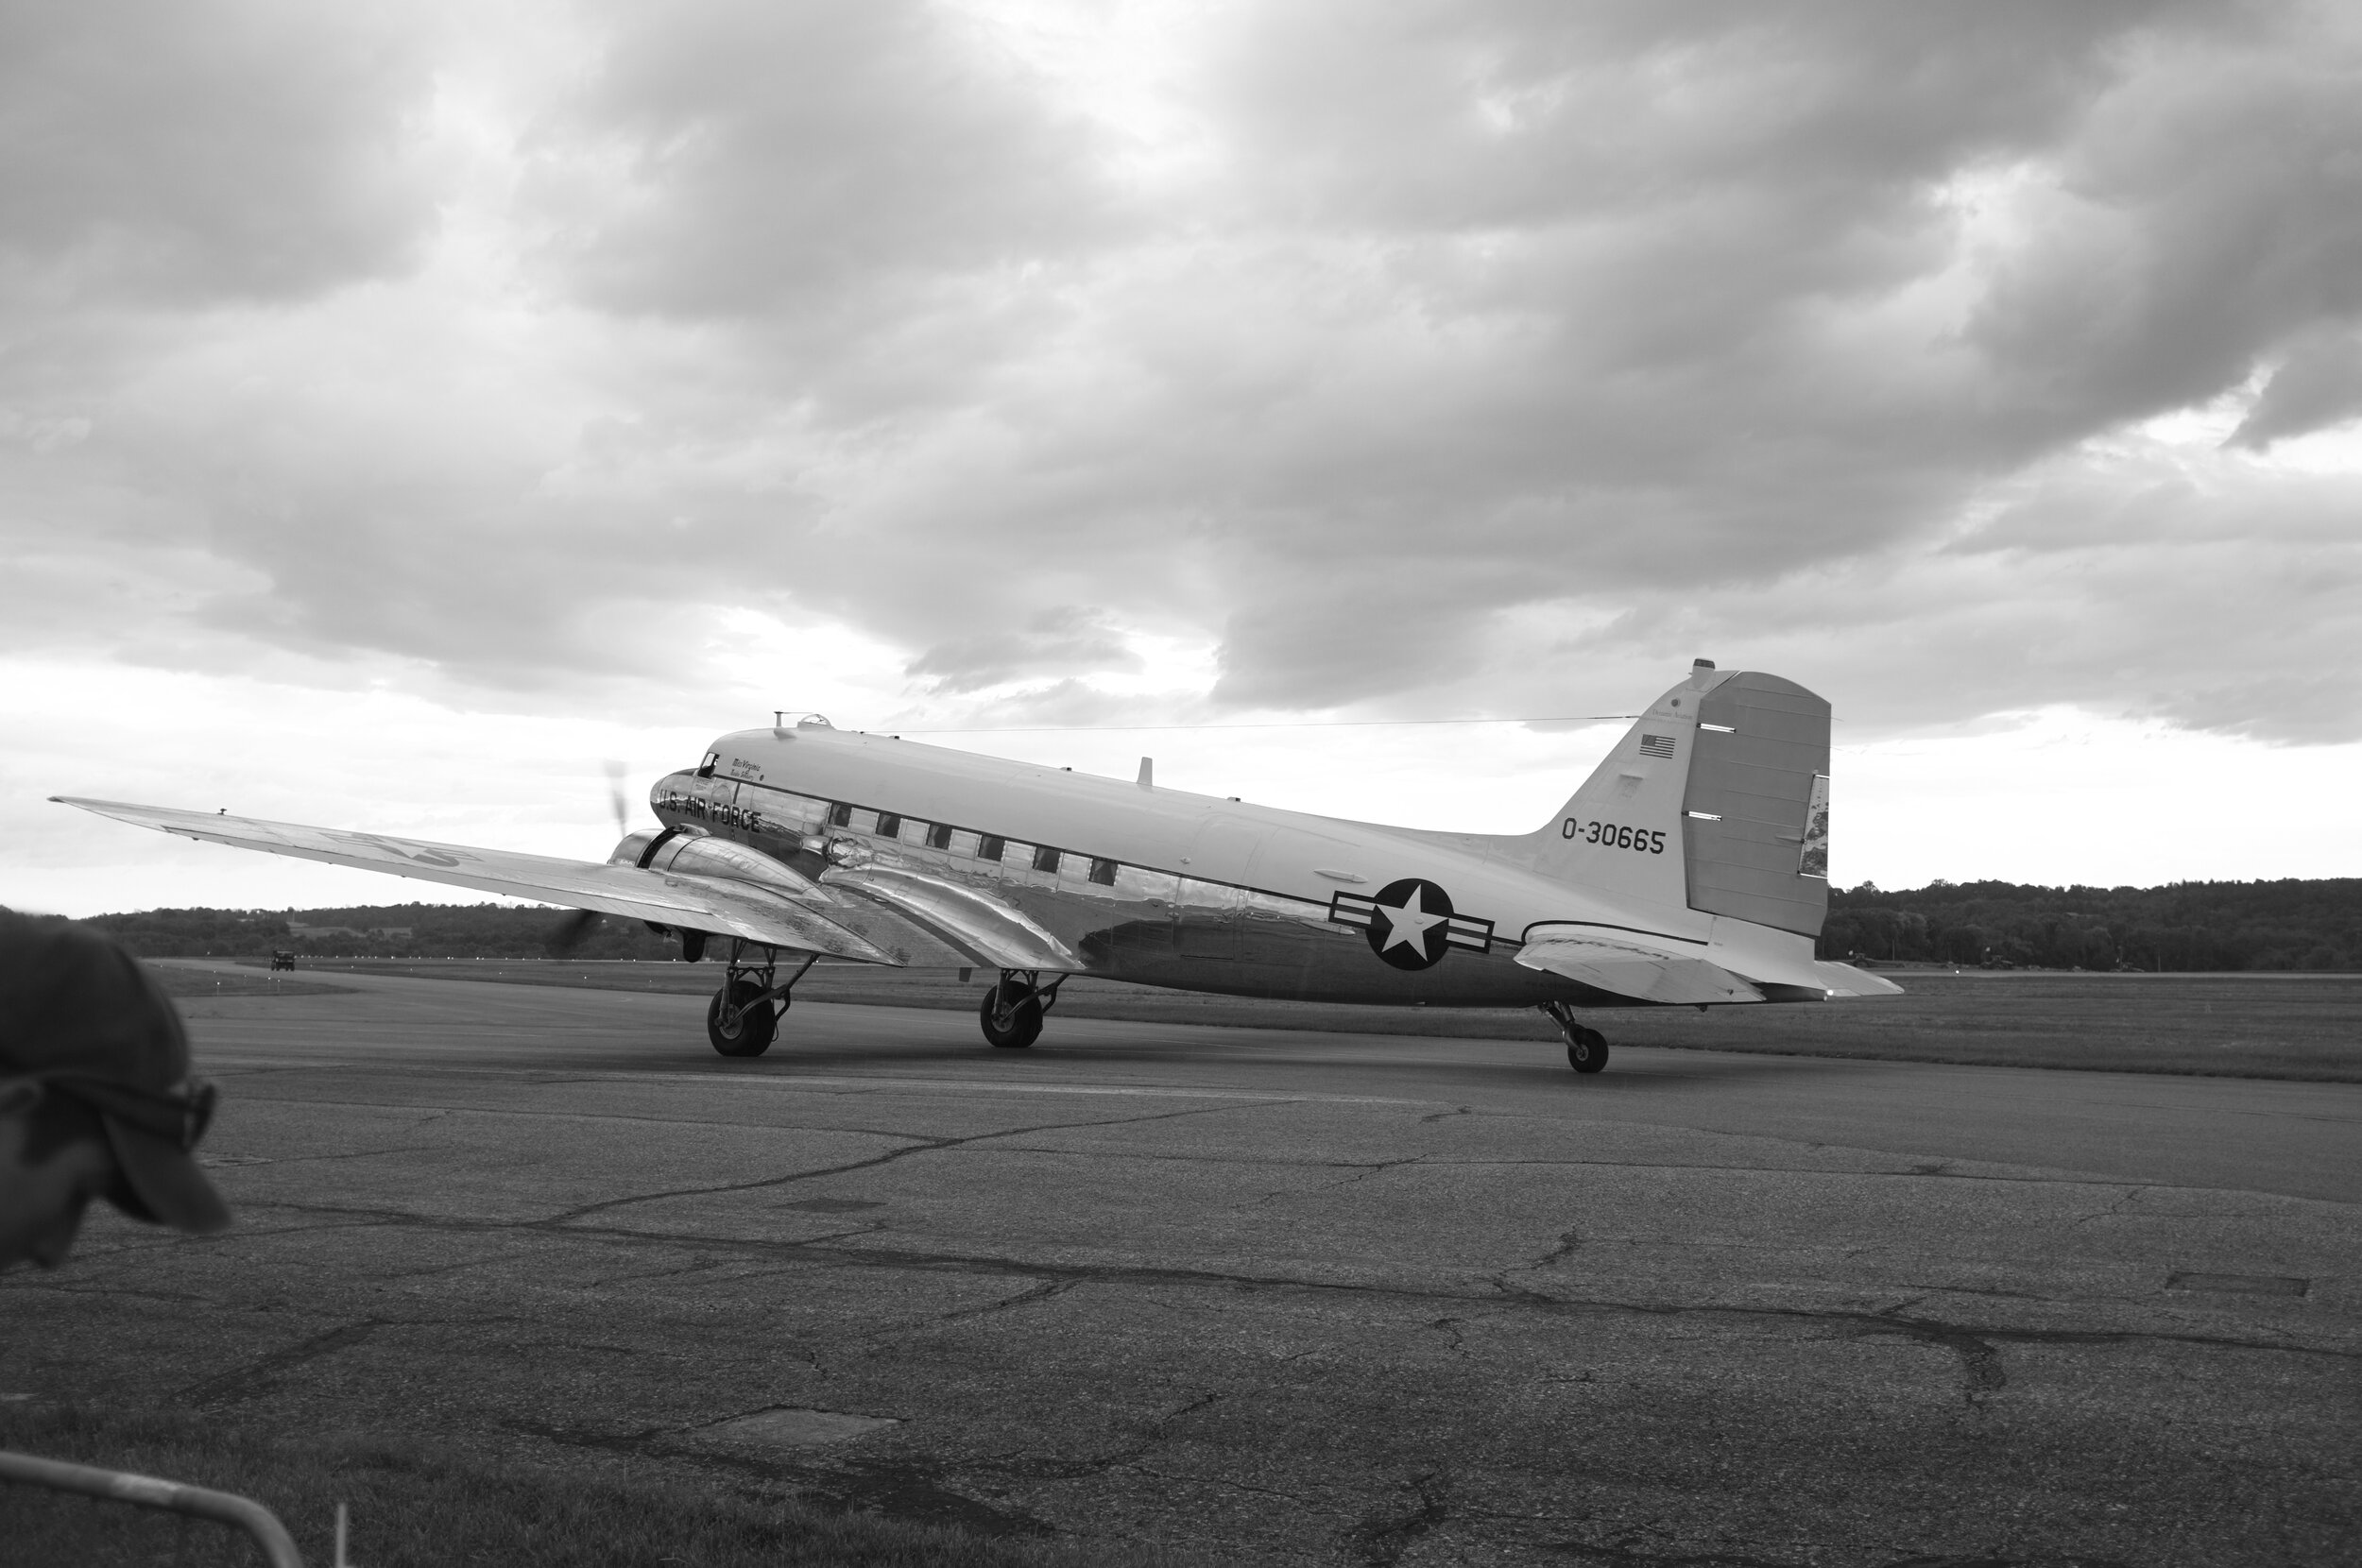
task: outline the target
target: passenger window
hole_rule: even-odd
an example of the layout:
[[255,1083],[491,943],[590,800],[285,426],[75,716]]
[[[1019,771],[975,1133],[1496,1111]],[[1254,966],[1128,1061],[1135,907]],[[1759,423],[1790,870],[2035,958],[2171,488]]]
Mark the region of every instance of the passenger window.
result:
[[901,817],[898,814],[889,812],[880,814],[876,831],[881,837],[893,838],[899,837],[901,827]]
[[1112,887],[1116,883],[1117,864],[1113,860],[1093,857],[1089,866],[1088,878],[1092,883]]
[[949,850],[951,844],[952,829],[947,825],[936,824],[929,827],[925,841],[928,847],[938,850]]
[[874,833],[877,827],[878,812],[865,809],[854,809],[850,812],[846,825],[852,832],[863,834]]
[[1048,873],[1055,873],[1059,867],[1062,853],[1057,849],[1046,845],[1036,848],[1033,860],[1034,870]]
[[1135,867],[1119,865],[1117,886],[1120,896],[1168,906],[1177,897],[1178,878],[1173,874]]
[[980,838],[976,856],[983,861],[997,861],[1002,859],[1006,841],[1001,836],[986,834]]
[[849,804],[838,803],[831,806],[829,811],[828,822],[832,826],[841,827],[849,826],[851,817],[852,808]]

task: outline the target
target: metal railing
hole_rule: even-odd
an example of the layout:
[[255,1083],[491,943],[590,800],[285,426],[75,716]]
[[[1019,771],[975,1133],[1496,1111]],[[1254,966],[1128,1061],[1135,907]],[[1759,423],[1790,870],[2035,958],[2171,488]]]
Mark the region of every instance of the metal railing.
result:
[[[78,1465],[0,1449],[0,1481],[36,1486],[210,1520],[244,1531],[255,1543],[271,1568],[303,1568],[303,1560],[283,1524],[265,1506],[242,1496],[135,1474]],[[342,1559],[343,1514],[340,1508],[338,1555]]]

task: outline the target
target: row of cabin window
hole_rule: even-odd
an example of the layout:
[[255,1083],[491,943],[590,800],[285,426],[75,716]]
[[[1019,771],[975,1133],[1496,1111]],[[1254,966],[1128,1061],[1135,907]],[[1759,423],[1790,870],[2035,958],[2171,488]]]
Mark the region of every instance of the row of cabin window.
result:
[[[1205,912],[1249,914],[1325,924],[1327,911],[1324,904],[1196,880],[1101,858],[1088,860],[1088,880],[1116,890],[1118,895]],[[982,834],[775,790],[762,809],[765,815],[780,823],[795,821],[806,830],[817,830],[824,823],[864,833],[875,833],[944,852],[1005,863],[1008,842],[1003,836]],[[1022,845],[1036,870],[1057,875],[1067,859],[1055,848]]]
[[[913,844],[924,844],[928,848],[951,852],[955,829],[948,825],[907,821],[898,813],[874,811],[837,802],[830,809],[828,819],[831,826]],[[1008,844],[1004,835],[977,834],[974,854],[979,861],[1002,861]],[[1032,869],[1050,875],[1059,872],[1066,851],[1039,844],[1032,849]],[[1114,886],[1117,875],[1117,862],[1111,859],[1093,857],[1088,858],[1087,880],[1102,885]],[[855,820],[874,818],[874,824]]]

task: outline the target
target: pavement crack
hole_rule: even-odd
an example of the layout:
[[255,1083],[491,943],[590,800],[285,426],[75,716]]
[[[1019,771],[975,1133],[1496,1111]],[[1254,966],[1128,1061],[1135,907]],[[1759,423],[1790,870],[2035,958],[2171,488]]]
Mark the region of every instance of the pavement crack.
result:
[[857,1336],[856,1339],[879,1339],[894,1338],[957,1322],[971,1321],[1062,1296],[1085,1283],[1079,1279],[1046,1280],[1025,1290],[977,1306],[955,1308],[932,1316],[916,1323],[877,1330],[868,1335]]
[[2127,1188],[2112,1202],[2097,1212],[2081,1217],[2073,1222],[2078,1226],[2122,1216],[2124,1210],[2149,1189],[2146,1185],[2136,1185]]
[[913,1157],[1045,1132],[1135,1125],[1240,1110],[1241,1106],[1227,1104],[1134,1116],[1045,1123],[949,1138],[914,1139],[903,1147],[866,1159],[744,1182],[670,1189],[601,1201],[553,1215],[541,1222],[553,1226],[573,1226],[580,1220],[628,1206],[676,1199],[757,1191],[880,1167]]
[[190,1405],[221,1405],[241,1403],[268,1392],[284,1374],[340,1351],[362,1343],[389,1323],[389,1320],[370,1318],[334,1328],[267,1354],[236,1370],[209,1378],[168,1396],[168,1403]]
[[[1580,1559],[1622,1568],[1808,1568],[1809,1559],[1769,1559],[1743,1552],[1652,1552],[1627,1545],[1569,1541],[1546,1542],[1547,1549]],[[2013,1559],[1956,1559],[1956,1568],[2014,1568]],[[1890,1568],[1909,1568],[1918,1564],[1927,1568],[1945,1568],[1945,1559],[1915,1559]]]
[[1577,1251],[1583,1245],[1579,1232],[1571,1228],[1560,1234],[1552,1250],[1519,1266],[1517,1271],[1535,1271],[1554,1266]]
[[1637,1302],[1551,1295],[1498,1274],[1455,1289],[1150,1264],[1057,1262],[990,1255],[745,1237],[695,1236],[614,1226],[586,1226],[555,1219],[502,1220],[461,1219],[384,1211],[257,1203],[248,1208],[340,1215],[354,1225],[373,1224],[438,1234],[496,1236],[541,1233],[616,1245],[727,1251],[781,1262],[922,1272],[1006,1276],[1109,1285],[1168,1285],[1447,1304],[1488,1304],[1560,1316],[1603,1315],[1809,1322],[1926,1338],[1946,1334],[1972,1335],[1998,1344],[2179,1344],[2202,1349],[2293,1355],[2343,1362],[2362,1360],[2362,1350],[2246,1339],[2221,1335],[2132,1329],[2083,1330],[1955,1324],[1866,1310]]
[[1109,1453],[1093,1457],[1067,1460],[1044,1457],[1018,1464],[1000,1467],[1006,1473],[1031,1479],[1070,1480],[1102,1475],[1121,1467],[1142,1474],[1135,1461],[1166,1441],[1174,1423],[1225,1397],[1219,1391],[1210,1391],[1154,1419],[1139,1439]]
[[1419,1477],[1410,1484],[1418,1500],[1415,1507],[1389,1514],[1375,1514],[1365,1519],[1353,1532],[1363,1562],[1374,1568],[1391,1568],[1415,1541],[1434,1530],[1451,1516],[1446,1503],[1435,1493],[1439,1476],[1432,1474]]

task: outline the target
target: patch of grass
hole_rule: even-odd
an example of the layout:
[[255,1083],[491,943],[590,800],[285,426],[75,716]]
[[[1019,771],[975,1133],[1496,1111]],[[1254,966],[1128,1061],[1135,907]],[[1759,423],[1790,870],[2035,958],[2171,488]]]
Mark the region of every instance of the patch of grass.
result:
[[[308,1563],[333,1562],[333,1517],[337,1501],[351,1508],[350,1558],[367,1568],[448,1568],[470,1563],[507,1568],[669,1565],[689,1568],[1179,1568],[1185,1560],[1154,1547],[984,1535],[863,1514],[820,1511],[777,1496],[646,1480],[622,1484],[530,1469],[490,1470],[412,1444],[352,1434],[295,1440],[185,1415],[48,1406],[0,1409],[0,1447],[240,1493],[264,1503],[287,1525]],[[261,1560],[243,1533],[145,1508],[0,1484],[0,1563],[11,1568],[70,1563],[104,1568],[171,1561],[194,1568]]]
[[[1830,1004],[1607,1009],[1587,1015],[1617,1043],[1635,1046],[1945,1064],[2362,1082],[2362,976],[2131,974],[2023,971],[1994,973],[1892,969],[1905,996]],[[1170,991],[1080,976],[1066,982],[1050,1022],[1091,1019],[1555,1043],[1556,1029],[1532,1011],[1363,1006],[1280,1001]],[[711,963],[494,961],[334,961],[353,972],[706,996],[719,980]],[[984,988],[983,973],[964,983],[952,972],[822,963],[797,984],[796,1000],[973,1011]]]
[[351,994],[357,988],[312,980],[297,980],[281,974],[256,973],[242,968],[234,970],[192,968],[165,962],[147,962],[146,966],[167,995],[183,1000],[223,997],[276,996],[312,996],[333,994]]

